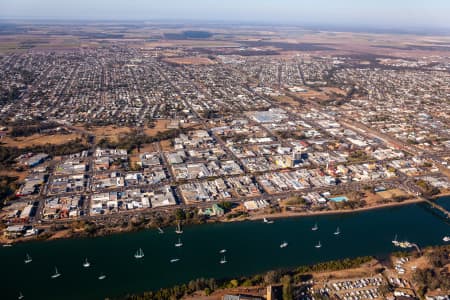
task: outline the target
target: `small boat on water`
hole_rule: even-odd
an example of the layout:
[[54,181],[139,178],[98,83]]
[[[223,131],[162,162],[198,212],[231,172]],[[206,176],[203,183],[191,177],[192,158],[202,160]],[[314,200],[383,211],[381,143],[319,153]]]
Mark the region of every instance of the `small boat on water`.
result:
[[137,259],[140,259],[144,257],[144,253],[142,249],[140,247],[139,250],[135,253],[134,257]]
[[16,299],[20,299],[18,300],[23,299],[24,299],[24,295],[20,292],[18,298]]
[[313,231],[317,231],[319,228],[317,223],[315,223],[315,225],[310,229]]
[[32,259],[30,255],[28,254],[26,254],[26,259],[25,257],[24,263],[27,264],[32,262]]
[[222,254],[223,254],[227,252],[227,250],[226,249],[222,249],[218,252]]
[[11,247],[14,245],[10,243],[6,243],[8,244],[3,244],[2,247],[7,248],[7,247]]
[[284,241],[280,244],[280,248],[284,248],[288,246],[288,243]]
[[181,259],[177,258],[174,258],[170,260],[170,263],[174,263],[179,261]]
[[333,234],[336,235],[340,235],[341,231],[340,233],[340,229],[338,226],[336,230]]
[[450,236],[444,236],[442,240],[445,242],[450,242]]
[[104,280],[106,277],[107,276],[102,273],[98,278],[98,280]]
[[182,234],[183,232],[183,230],[182,230],[180,222],[178,222],[177,229],[174,231],[178,234]]
[[50,277],[53,279],[55,279],[61,276],[61,274],[59,273],[57,268],[55,266],[55,273]]
[[268,224],[272,224],[275,222],[272,220],[270,220],[266,218],[264,218],[263,221],[264,223]]
[[392,239],[392,244],[395,246],[399,246],[399,242],[396,234],[393,241]]
[[158,231],[160,234],[164,234],[164,232],[162,228],[160,227],[158,227]]
[[85,268],[89,268],[90,266],[90,264],[88,260],[86,259],[88,258],[86,258],[83,264],[84,269]]
[[224,264],[228,262],[227,261],[225,256],[225,254],[221,260],[220,259],[220,264]]
[[318,244],[315,245],[315,248],[321,248],[322,246],[320,241],[319,240]]
[[176,248],[177,247],[182,247],[183,245],[183,243],[182,243],[180,238],[179,238],[177,243],[174,244]]

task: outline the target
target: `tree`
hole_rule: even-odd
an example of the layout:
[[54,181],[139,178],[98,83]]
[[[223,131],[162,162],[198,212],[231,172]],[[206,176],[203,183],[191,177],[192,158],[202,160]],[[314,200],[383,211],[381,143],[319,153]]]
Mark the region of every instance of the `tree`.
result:
[[274,284],[279,282],[281,276],[280,271],[268,271],[264,277],[264,282],[267,284]]
[[186,215],[184,210],[180,208],[178,208],[175,212],[175,216],[177,220],[184,220],[186,219]]

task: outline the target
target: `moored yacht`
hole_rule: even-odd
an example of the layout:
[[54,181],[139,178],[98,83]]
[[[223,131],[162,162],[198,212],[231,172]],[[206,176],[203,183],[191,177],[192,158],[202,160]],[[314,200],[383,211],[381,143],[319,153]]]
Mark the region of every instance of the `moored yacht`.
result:
[[90,266],[90,264],[88,260],[86,259],[88,258],[86,258],[83,264],[84,269],[85,268],[89,268]]
[[226,257],[224,255],[223,257],[220,261],[220,264],[224,264],[227,263]]
[[56,267],[55,268],[55,273],[50,277],[53,279],[55,279],[61,276],[61,275]]
[[24,259],[25,264],[31,263],[32,261],[32,259],[30,255],[28,254],[26,254],[26,256],[25,261]]
[[144,253],[142,249],[140,247],[139,250],[135,253],[134,257],[137,259],[140,259],[144,257]]
[[178,222],[177,229],[174,231],[178,234],[182,234],[183,232],[183,230],[182,230],[180,222]]
[[180,238],[179,238],[177,243],[174,244],[176,248],[177,247],[182,247],[183,245],[183,243],[182,243]]

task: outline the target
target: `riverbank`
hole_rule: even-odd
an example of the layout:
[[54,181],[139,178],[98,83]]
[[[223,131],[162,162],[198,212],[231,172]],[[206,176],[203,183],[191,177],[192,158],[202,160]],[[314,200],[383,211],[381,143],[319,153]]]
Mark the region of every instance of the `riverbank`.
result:
[[310,216],[331,215],[342,214],[355,213],[372,210],[401,206],[408,205],[425,202],[425,200],[421,199],[410,199],[412,200],[407,200],[400,202],[394,202],[386,203],[374,206],[364,207],[352,209],[331,210],[321,211],[296,212],[292,211],[276,213],[272,214],[260,214],[249,217],[244,220],[262,220],[265,218],[270,218],[274,219],[294,217],[306,217]]
[[[188,225],[208,224],[220,222],[228,223],[235,222],[263,220],[265,218],[276,219],[298,217],[306,217],[326,215],[334,215],[354,213],[380,209],[414,204],[424,202],[423,199],[414,198],[414,199],[405,200],[400,202],[392,202],[351,209],[326,210],[310,211],[287,211],[271,213],[266,213],[252,212],[248,215],[235,218],[228,219],[226,214],[220,217],[213,217],[203,221],[199,220],[186,219],[182,220],[183,224]],[[148,229],[157,229],[161,227],[165,228],[169,227],[176,226],[179,220],[175,218],[168,223],[162,226],[153,224],[151,220],[146,223],[136,227],[131,226],[125,227],[117,225],[115,226],[102,226],[97,233],[90,230],[76,229],[71,228],[80,220],[68,221],[63,228],[54,232],[47,231],[49,226],[45,227],[44,232],[36,236],[21,237],[14,240],[8,239],[0,235],[0,243],[5,244],[20,243],[38,240],[52,240],[78,238],[91,238],[136,231]],[[117,217],[120,215],[111,215],[111,218]],[[91,223],[95,224],[95,220]]]

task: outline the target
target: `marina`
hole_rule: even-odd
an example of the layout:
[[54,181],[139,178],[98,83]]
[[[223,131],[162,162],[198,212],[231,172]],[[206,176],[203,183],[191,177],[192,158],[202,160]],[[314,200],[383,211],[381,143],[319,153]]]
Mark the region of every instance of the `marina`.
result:
[[[88,239],[74,239],[26,243],[0,249],[4,271],[0,279],[7,288],[5,299],[17,299],[20,292],[28,296],[33,295],[33,299],[59,299],[63,293],[66,299],[99,299],[161,288],[187,282],[193,278],[234,278],[280,268],[287,268],[348,257],[371,255],[382,256],[399,249],[391,242],[397,233],[399,241],[412,241],[421,247],[445,244],[443,237],[448,235],[450,227],[447,220],[433,213],[422,204],[409,205],[349,214],[279,219],[269,227],[260,221],[209,224],[183,227],[183,247],[173,247],[180,236],[176,234],[173,227],[167,229],[165,234],[160,234],[157,229]],[[26,283],[14,280],[24,274],[34,279]],[[290,246],[280,250],[280,233]],[[310,227],[316,222],[320,224],[321,231],[312,232]],[[32,264],[23,264],[27,253],[33,256]],[[68,292],[68,284],[78,281],[78,288]],[[145,259],[137,259],[131,254],[142,254],[147,249]],[[333,234],[338,228],[344,233],[335,238]],[[86,262],[89,257],[90,268],[86,268],[79,262]],[[321,249],[316,249],[317,242],[321,240]],[[351,243],[358,237],[358,243]],[[103,280],[99,277],[108,274]],[[227,263],[218,263],[225,259]]]

